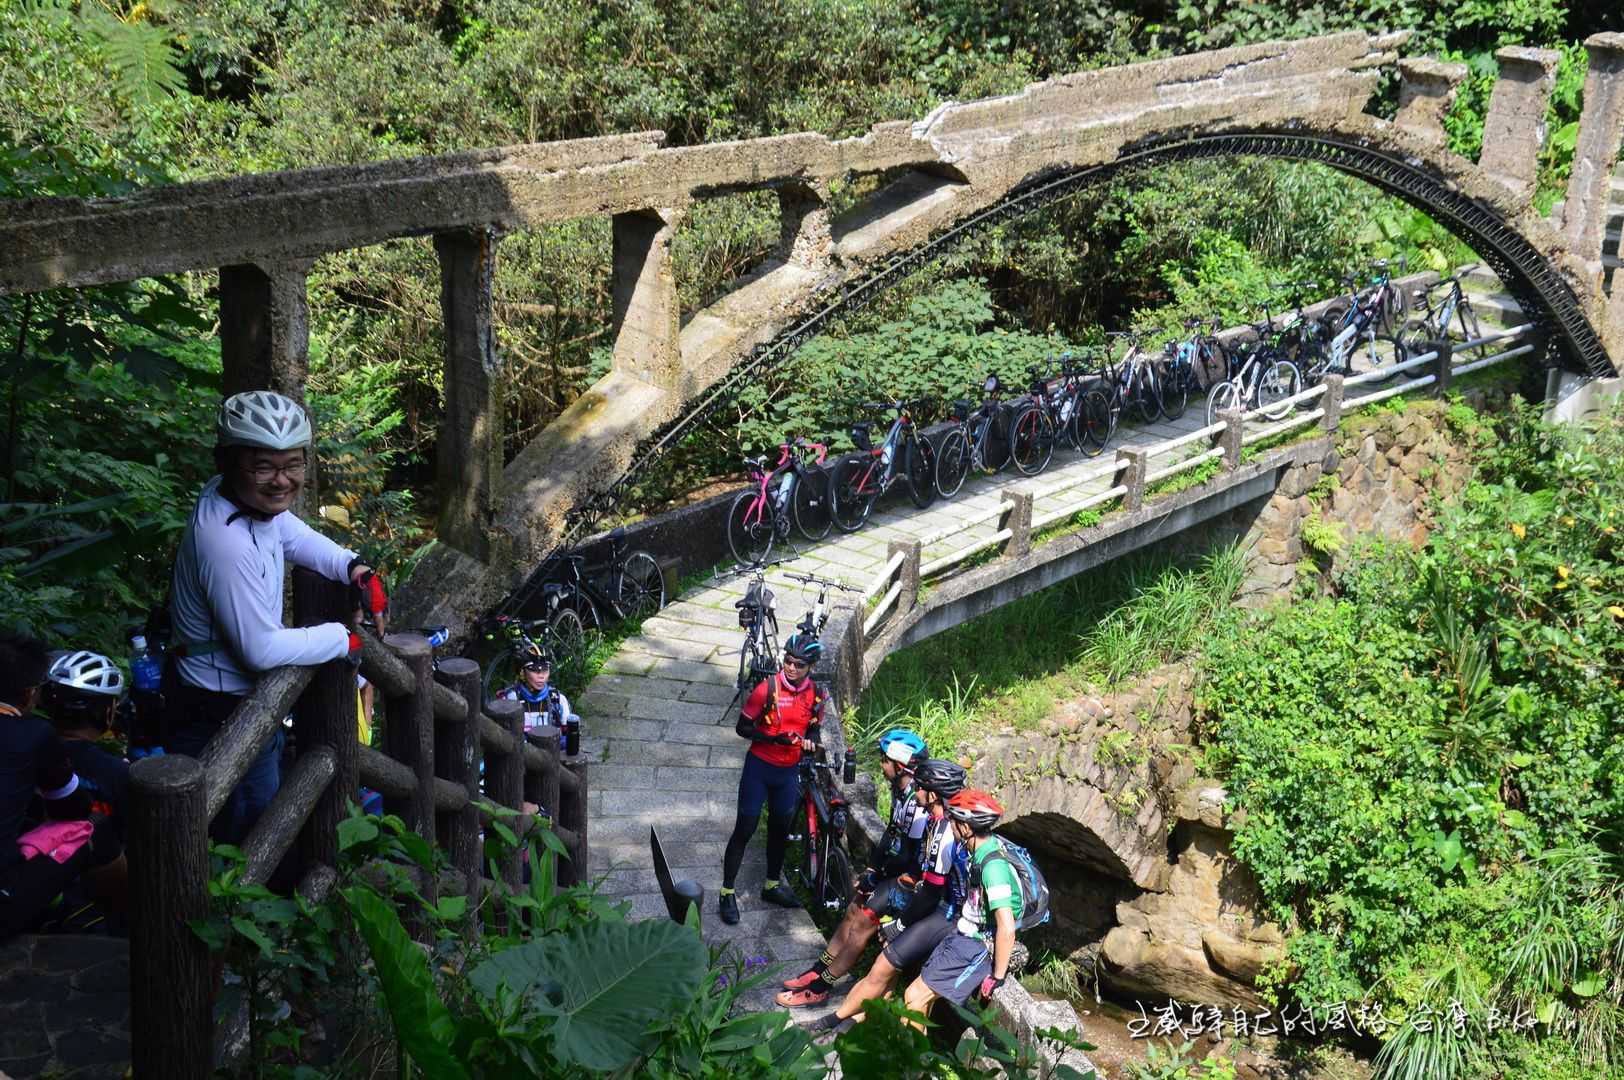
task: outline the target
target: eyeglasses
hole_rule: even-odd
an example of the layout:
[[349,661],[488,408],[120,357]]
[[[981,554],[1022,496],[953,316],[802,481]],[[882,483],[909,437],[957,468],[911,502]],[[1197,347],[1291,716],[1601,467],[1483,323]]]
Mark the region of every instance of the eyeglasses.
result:
[[807,668],[811,665],[807,661],[794,658],[786,657],[783,662],[784,666],[788,667],[792,666],[803,669]]
[[256,463],[244,469],[258,484],[269,484],[279,473],[291,481],[298,481],[304,478],[308,465],[307,461],[301,460],[281,466],[277,466],[266,463]]

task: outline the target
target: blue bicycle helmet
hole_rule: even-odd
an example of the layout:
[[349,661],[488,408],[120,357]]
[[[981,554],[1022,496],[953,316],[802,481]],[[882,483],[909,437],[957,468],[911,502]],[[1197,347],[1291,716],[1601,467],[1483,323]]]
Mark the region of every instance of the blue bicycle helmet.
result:
[[904,768],[910,769],[918,762],[922,761],[928,757],[928,750],[924,739],[913,730],[897,728],[886,732],[878,741],[879,748],[884,757]]

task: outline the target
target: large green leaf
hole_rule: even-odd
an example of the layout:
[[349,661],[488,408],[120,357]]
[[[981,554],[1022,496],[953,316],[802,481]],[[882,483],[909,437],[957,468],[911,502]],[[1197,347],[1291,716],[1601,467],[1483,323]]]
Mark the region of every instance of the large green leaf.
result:
[[535,1013],[553,1018],[550,1031],[558,1059],[605,1072],[626,1067],[653,1047],[648,1031],[652,1022],[693,997],[705,973],[709,957],[702,941],[692,930],[660,919],[634,923],[596,922],[503,951],[470,972],[469,983],[488,999],[503,985],[521,996]]
[[424,952],[410,939],[392,905],[372,890],[358,886],[342,890],[358,928],[369,948],[394,1028],[402,1048],[427,1076],[435,1080],[467,1080],[468,1073],[449,1053],[456,1034],[455,1023],[438,994]]

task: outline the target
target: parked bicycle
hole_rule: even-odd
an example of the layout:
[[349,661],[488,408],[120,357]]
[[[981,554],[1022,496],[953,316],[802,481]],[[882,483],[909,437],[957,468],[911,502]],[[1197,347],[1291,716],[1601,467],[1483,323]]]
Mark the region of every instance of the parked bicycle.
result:
[[1040,474],[1051,461],[1057,437],[1058,409],[1052,404],[1050,379],[1041,365],[1033,365],[1026,368],[1029,379],[1027,391],[1011,402],[1010,436],[1010,456],[1018,472],[1028,477]]
[[[854,881],[852,862],[845,840],[849,815],[848,801],[840,794],[833,777],[836,767],[821,760],[824,752],[820,747],[816,756],[803,755],[800,765],[801,798],[805,824],[804,830],[791,833],[789,840],[801,843],[801,857],[795,869],[814,906],[834,911],[844,910],[851,900]],[[847,784],[855,781],[854,758],[848,752],[843,777]]]
[[750,578],[743,597],[734,603],[740,627],[746,632],[740,650],[740,662],[735,694],[728,710],[736,706],[758,683],[778,672],[779,660],[777,638],[776,597],[764,578],[767,570],[773,564],[758,564],[749,568]]
[[[1228,378],[1230,374],[1230,359],[1229,350],[1217,335],[1221,327],[1221,320],[1215,316],[1209,320],[1198,317],[1187,318],[1184,323],[1187,336],[1175,344],[1179,367],[1186,377],[1185,386],[1189,392],[1205,395],[1213,385]],[[1210,324],[1210,329],[1202,330]]]
[[855,423],[850,432],[858,451],[844,458],[835,469],[833,479],[833,506],[835,523],[844,531],[853,532],[861,528],[871,514],[875,503],[899,481],[903,481],[915,506],[921,509],[929,507],[935,498],[936,456],[928,441],[920,435],[911,413],[924,405],[921,401],[892,400],[887,402],[865,403],[861,408],[893,410],[895,414],[883,443],[876,447],[872,442],[870,421]]
[[943,439],[937,458],[934,481],[937,494],[950,499],[960,490],[971,469],[989,475],[999,471],[1009,463],[1008,408],[1001,400],[1003,385],[997,373],[990,373],[981,385],[982,403],[973,409],[968,399],[955,400],[950,407],[950,418],[956,425]]
[[1461,348],[1462,343],[1478,341],[1484,336],[1477,316],[1469,298],[1463,291],[1461,279],[1478,266],[1473,264],[1430,286],[1417,289],[1413,294],[1414,307],[1410,310],[1423,313],[1408,320],[1398,334],[1398,341],[1407,358],[1429,350],[1432,343],[1454,337],[1458,329],[1457,352],[1469,360],[1487,356],[1488,346],[1483,344]]
[[1207,398],[1206,421],[1209,426],[1216,423],[1220,412],[1230,409],[1239,409],[1244,412],[1260,408],[1265,416],[1272,420],[1282,419],[1290,410],[1291,406],[1278,404],[1301,390],[1301,375],[1294,363],[1288,360],[1272,345],[1261,342],[1245,354],[1234,377],[1213,386]]
[[1374,265],[1379,273],[1372,285],[1360,291],[1353,274],[1343,278],[1350,290],[1349,297],[1330,306],[1320,318],[1328,333],[1327,359],[1323,370],[1353,374],[1359,366],[1383,373],[1376,381],[1384,382],[1392,377],[1391,367],[1404,360],[1406,353],[1392,330],[1402,323],[1407,304],[1400,291],[1392,282],[1389,260],[1378,260]]
[[775,542],[789,541],[792,515],[795,528],[809,541],[821,540],[829,534],[832,522],[829,474],[821,468],[827,452],[824,444],[798,438],[780,445],[777,463],[769,469],[764,458],[749,458],[745,461],[750,477],[750,488],[735,498],[727,518],[728,544],[738,562],[752,565],[767,559]]
[[498,646],[498,654],[487,662],[482,687],[483,699],[489,700],[502,690],[518,681],[523,664],[537,654],[551,657],[555,684],[576,683],[583,672],[588,649],[588,637],[578,612],[560,604],[545,618],[528,620],[508,615],[495,616],[479,628],[479,635],[487,644]]
[[815,602],[795,628],[798,632],[820,638],[829,616],[828,602],[830,589],[858,594],[862,591],[859,587],[834,579],[822,577],[814,574],[789,572],[784,575],[786,579],[807,585],[817,585],[819,589]]

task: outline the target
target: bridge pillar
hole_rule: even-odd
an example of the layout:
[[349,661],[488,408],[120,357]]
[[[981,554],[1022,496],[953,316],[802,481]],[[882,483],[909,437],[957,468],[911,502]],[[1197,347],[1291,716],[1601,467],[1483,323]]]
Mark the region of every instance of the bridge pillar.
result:
[[832,246],[832,239],[826,185],[791,184],[779,187],[777,191],[780,209],[780,240],[778,253],[785,261],[812,268],[827,262]]
[[1001,554],[1003,558],[1019,558],[1029,554],[1032,548],[1032,531],[1031,527],[1034,495],[1031,491],[1015,489],[1004,492],[1005,508],[1000,521],[1000,530],[1009,529],[1012,537],[1005,543]]
[[1446,63],[1424,57],[1407,57],[1399,61],[1400,82],[1398,111],[1394,121],[1395,126],[1434,145],[1443,146],[1447,138],[1443,125],[1444,118],[1455,99],[1458,86],[1467,76],[1469,69],[1465,64]]
[[296,260],[287,262],[223,266],[219,270],[220,320],[223,390],[225,396],[249,390],[270,389],[303,403],[308,370],[309,313],[307,281],[311,260]]
[[1321,377],[1321,382],[1325,387],[1320,406],[1324,411],[1320,424],[1321,430],[1334,433],[1340,426],[1345,388],[1345,376],[1338,373],[1329,373]]
[[1485,120],[1479,165],[1484,171],[1511,191],[1519,204],[1526,204],[1532,196],[1538,172],[1538,155],[1546,136],[1544,116],[1560,54],[1554,50],[1508,46],[1495,52],[1501,70],[1491,95],[1488,113]]
[[1123,469],[1121,484],[1127,489],[1122,498],[1122,510],[1133,513],[1142,507],[1148,471],[1148,454],[1144,449],[1132,447],[1124,447],[1118,449],[1117,456],[1118,465]]
[[[1589,66],[1583,93],[1583,108],[1564,209],[1563,231],[1572,255],[1582,260],[1591,278],[1599,285],[1602,269],[1602,251],[1609,205],[1611,175],[1624,133],[1624,33],[1599,33],[1584,41],[1589,54]],[[1624,291],[1615,285],[1612,317],[1616,326],[1624,316],[1618,298]]]
[[614,340],[612,356],[613,369],[665,390],[677,390],[682,372],[679,338],[680,306],[671,258],[671,243],[684,212],[676,209],[647,209],[613,215],[612,310]]
[[897,579],[901,585],[897,601],[897,616],[904,615],[916,606],[918,599],[922,547],[918,540],[893,541],[888,544],[887,563],[900,552],[904,557],[897,573]]
[[1243,429],[1243,412],[1237,408],[1220,410],[1216,417],[1226,425],[1224,431],[1220,433],[1218,441],[1223,453],[1222,459],[1224,471],[1232,471],[1240,466]]
[[492,309],[492,286],[497,236],[490,228],[437,233],[433,239],[441,270],[441,303],[444,322],[444,385],[445,411],[436,446],[436,483],[443,503],[437,530],[439,539],[482,560],[489,556],[489,532],[498,506],[503,463],[501,440],[503,413],[500,381],[501,359],[496,346]]

